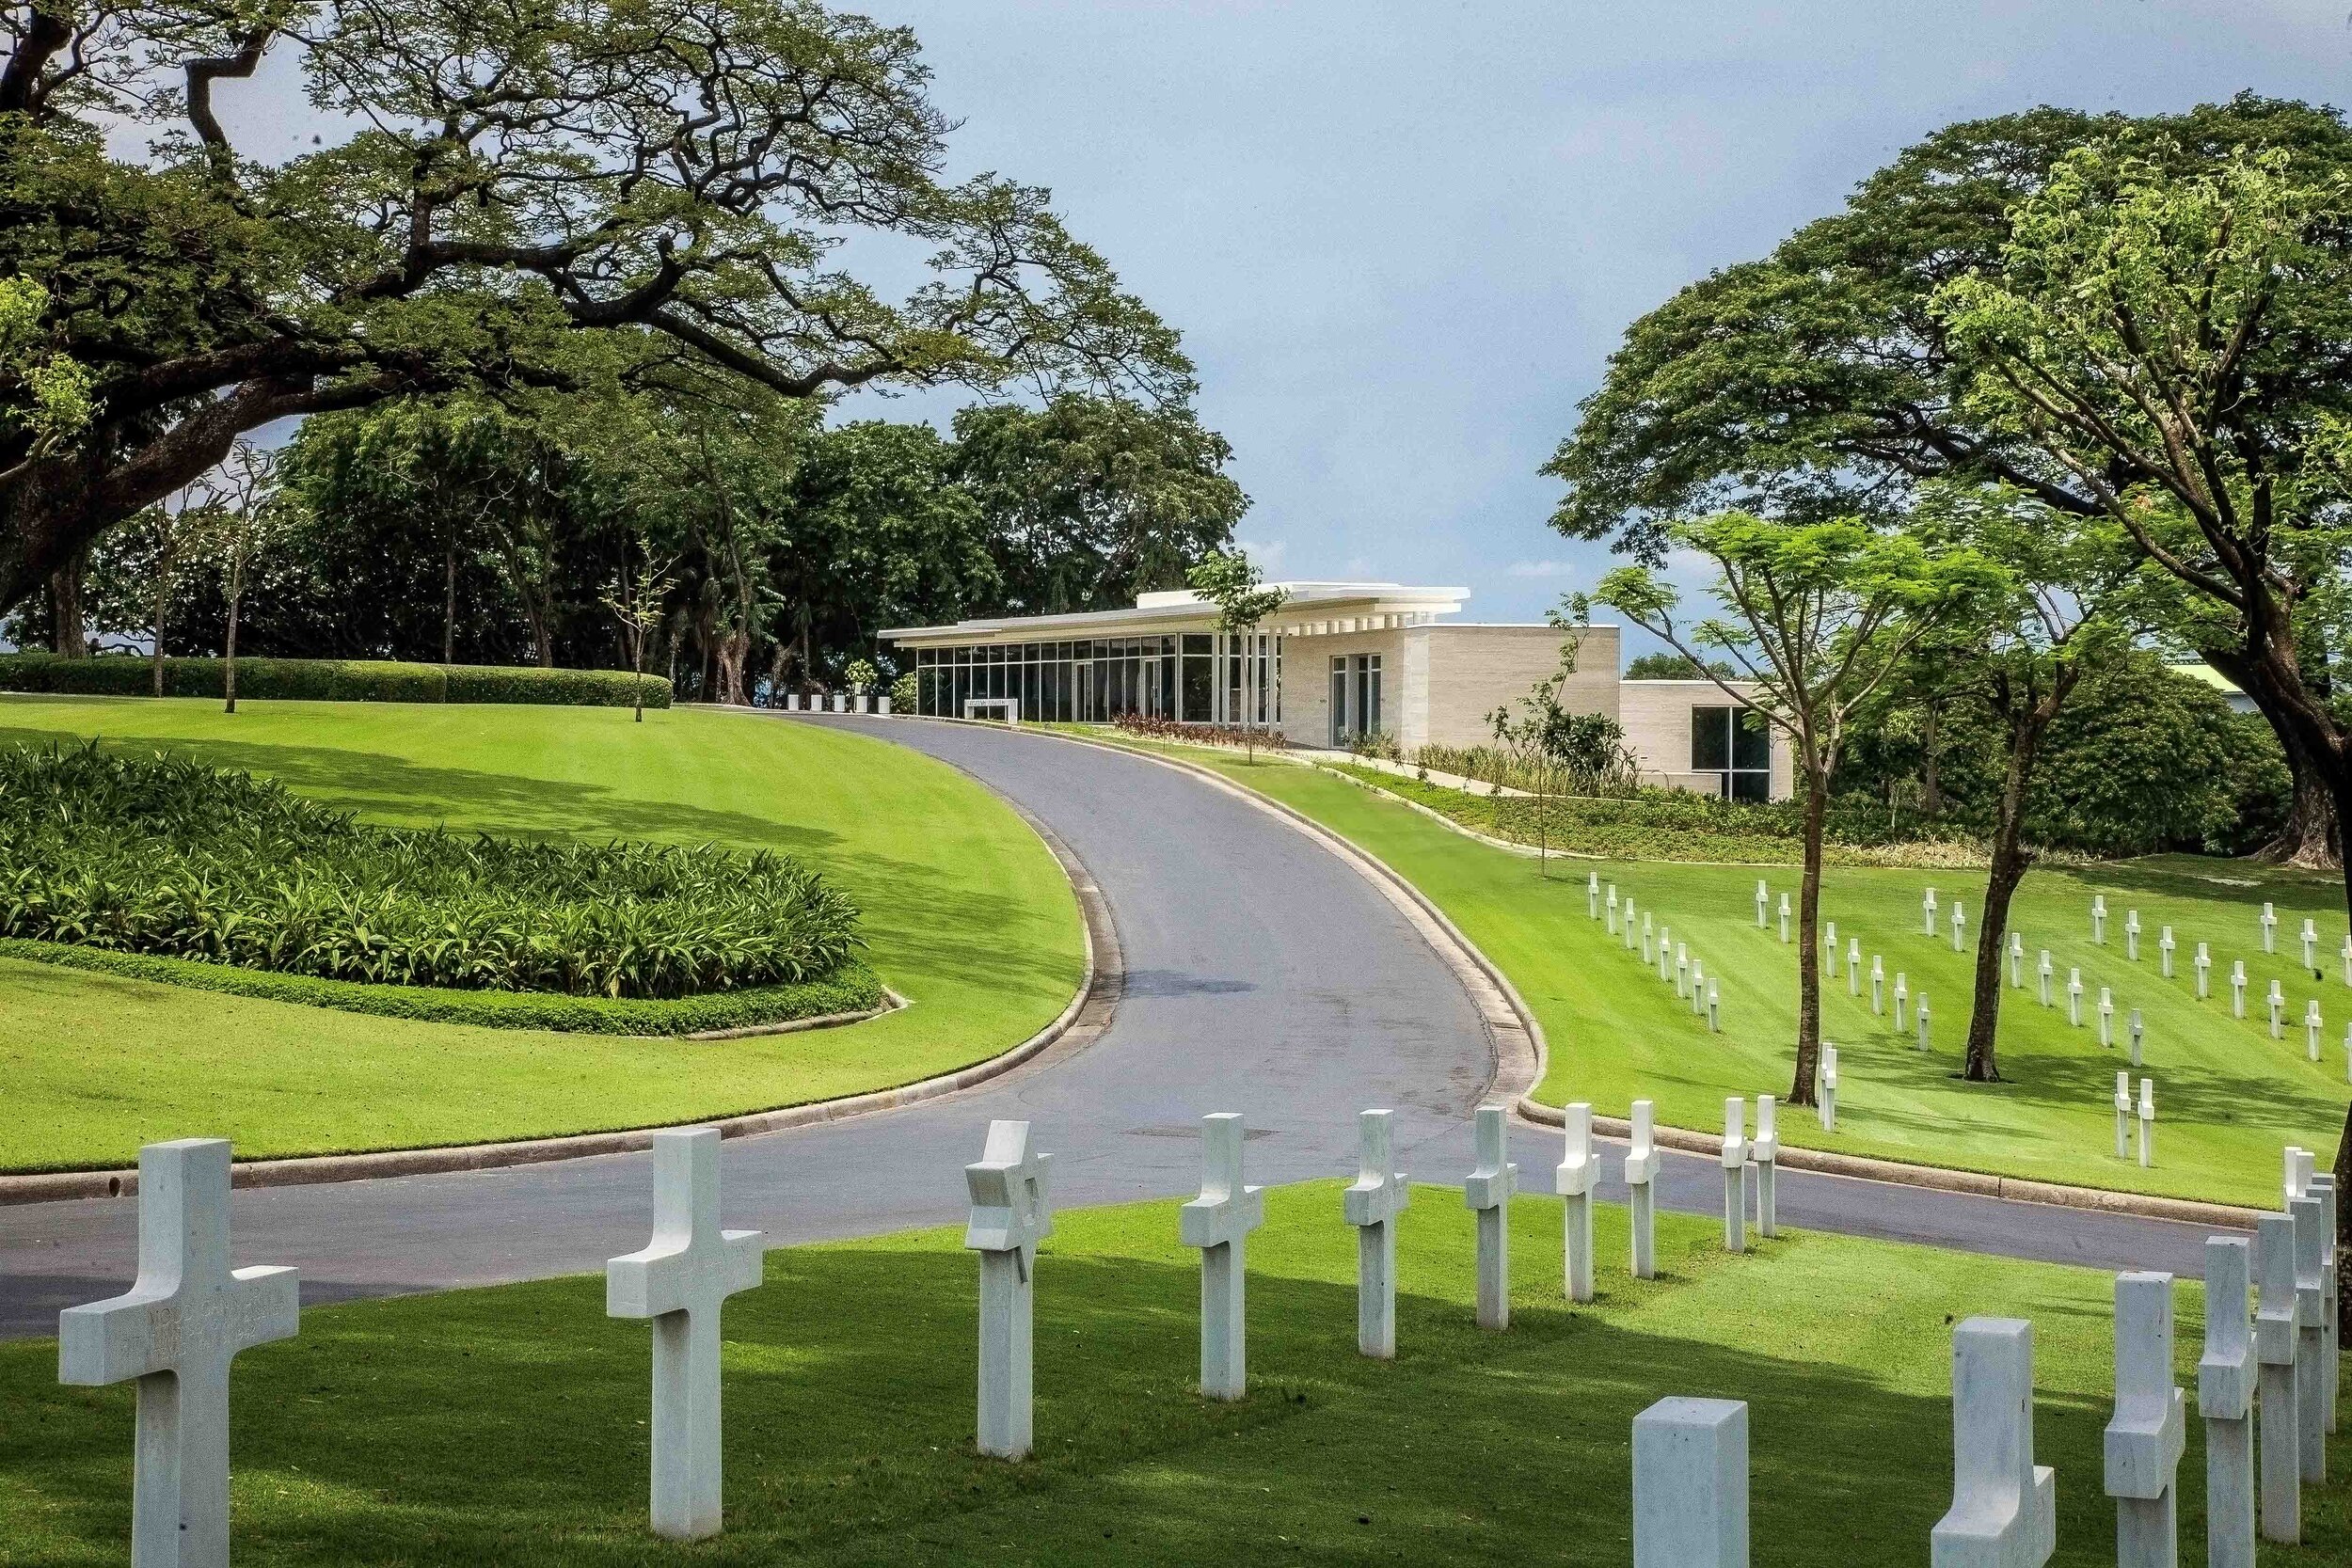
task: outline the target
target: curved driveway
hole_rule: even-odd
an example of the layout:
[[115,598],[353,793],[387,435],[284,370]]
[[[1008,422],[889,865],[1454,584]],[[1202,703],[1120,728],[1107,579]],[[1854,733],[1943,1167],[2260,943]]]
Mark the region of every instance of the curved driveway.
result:
[[[1244,800],[1143,757],[976,726],[824,718],[935,754],[968,770],[1046,822],[1084,863],[1109,903],[1125,968],[1125,988],[1108,1029],[1082,1050],[1051,1052],[1007,1077],[940,1101],[725,1145],[726,1217],[786,1243],[959,1221],[966,1206],[961,1174],[992,1117],[1029,1118],[1055,1159],[1055,1200],[1060,1207],[1189,1194],[1198,1184],[1197,1118],[1213,1110],[1248,1117],[1250,1176],[1268,1183],[1352,1171],[1355,1111],[1373,1105],[1398,1111],[1401,1161],[1427,1181],[1456,1182],[1469,1166],[1468,1118],[1494,1076],[1493,1049],[1468,995],[1399,911],[1362,877],[1305,834]],[[502,1170],[236,1192],[232,1214],[237,1261],[297,1264],[309,1302],[583,1272],[642,1243],[651,1207],[646,1156],[620,1155]],[[2203,1231],[2193,1227],[1784,1171],[1779,1202],[1785,1222],[2053,1260],[2198,1273]],[[119,1291],[135,1272],[135,1204],[119,1198],[0,1209],[0,1337],[53,1333],[56,1309]],[[1720,1202],[1713,1161],[1669,1155],[1661,1198],[1670,1207],[1706,1212]],[[1516,1133],[1524,1187],[1548,1189],[1552,1139],[1527,1127]],[[986,942],[986,933],[942,931],[942,941]]]

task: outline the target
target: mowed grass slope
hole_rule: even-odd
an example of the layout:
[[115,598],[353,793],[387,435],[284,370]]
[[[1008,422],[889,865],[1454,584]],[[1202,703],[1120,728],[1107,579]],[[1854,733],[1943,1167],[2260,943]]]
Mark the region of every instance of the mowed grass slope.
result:
[[0,745],[63,742],[183,751],[217,765],[253,770],[378,822],[605,840],[616,837],[784,850],[824,871],[861,906],[867,959],[914,1006],[846,1028],[707,1043],[427,1024],[212,993],[24,962],[0,961],[0,1169],[25,1170],[128,1163],[143,1142],[176,1136],[227,1135],[243,1158],[452,1144],[692,1120],[901,1084],[967,1065],[1016,1045],[1065,1007],[1083,973],[1083,928],[1066,879],[1034,832],[1000,800],[957,770],[899,747],[813,725],[700,711],[650,711],[638,726],[626,709],[249,702],[231,717],[208,701],[0,700]]
[[[1851,867],[1826,871],[1823,913],[1838,925],[1839,975],[1824,982],[1823,1034],[1839,1046],[1842,1083],[1835,1133],[1804,1110],[1780,1117],[1784,1143],[2032,1179],[2275,1208],[2282,1145],[2297,1143],[2332,1161],[2348,1100],[2344,1037],[2352,1005],[2337,956],[2346,929],[2339,883],[2227,862],[2175,858],[2032,871],[2013,904],[2012,927],[2026,940],[2026,989],[2005,991],[1998,1037],[2003,1084],[1972,1085],[1958,1077],[1969,1017],[1982,873]],[[1482,844],[1330,771],[1183,748],[1180,753],[1304,812],[1377,856],[1431,898],[1508,975],[1545,1026],[1551,1060],[1535,1097],[1553,1105],[1584,1099],[1605,1115],[1626,1116],[1634,1098],[1652,1098],[1661,1123],[1700,1130],[1721,1128],[1724,1097],[1789,1091],[1797,995],[1795,947],[1777,939],[1778,895],[1797,893],[1794,868],[1554,860],[1545,879],[1534,860]],[[1721,1035],[1587,912],[1586,876],[1596,870],[1686,944],[1722,992]],[[2112,1097],[2130,1008],[2143,1012],[2145,1075],[2153,1079],[2158,1118],[2153,1168],[2112,1158]],[[1931,1050],[1893,1030],[1892,989],[1898,972],[1931,999]],[[2315,997],[2327,1021],[2320,1063],[2306,1061],[2302,1012]],[[2287,996],[2285,1039],[2271,1041],[2263,999],[2275,976]],[[2296,934],[2308,915],[2320,930],[2319,973],[2300,969]],[[2227,974],[2242,958],[2249,977],[2247,1019],[2232,1019]],[[2199,940],[2214,957],[2213,995],[2196,1001],[2191,962]],[[2033,961],[2046,945],[2057,970],[2052,1008],[2040,1007]],[[2100,986],[2113,992],[2115,1046],[2099,1046],[2094,1011]],[[2083,970],[2083,1027],[2068,1026],[2064,989],[2070,966]],[[1863,942],[1862,994],[1850,997],[1842,956],[1849,936]],[[1873,953],[1883,958],[1887,1010],[1873,1018],[1867,975]],[[2257,921],[2265,898],[2280,913],[2277,955],[2263,956]],[[1966,951],[1952,952],[1947,917],[1956,895],[1967,907]],[[2168,923],[2178,943],[2174,979],[2161,979],[2155,942]],[[2110,907],[2106,945],[2093,945],[2088,909],[2095,893]],[[2122,925],[2135,907],[2144,927],[2137,963],[2126,960]],[[1770,885],[1774,920],[1757,929],[1753,894],[1759,876]],[[1938,889],[1939,932],[1921,934],[1921,893]]]
[[[1731,1259],[1705,1220],[1661,1214],[1659,1280],[1627,1278],[1624,1211],[1598,1209],[1599,1301],[1570,1311],[1560,1299],[1560,1204],[1528,1197],[1514,1205],[1515,1321],[1503,1334],[1473,1326],[1472,1225],[1454,1189],[1419,1188],[1400,1231],[1399,1360],[1379,1365],[1354,1354],[1354,1245],[1334,1183],[1278,1189],[1249,1252],[1250,1398],[1228,1407],[1197,1397],[1198,1255],[1179,1245],[1172,1202],[1064,1214],[1038,1266],[1036,1459],[1019,1466],[980,1460],[971,1447],[977,1269],[953,1230],[771,1252],[766,1285],[725,1307],[726,1535],[687,1552],[696,1562],[840,1564],[1560,1563],[1618,1568],[1629,1560],[1630,1420],[1669,1394],[1749,1401],[1755,1560],[1764,1565],[1917,1563],[1950,1495],[1950,1326],[1970,1314],[2025,1316],[2037,1328],[2037,1458],[2058,1467],[2061,1565],[2113,1562],[2113,1505],[2102,1496],[2101,1430],[2111,1410],[2111,1278],[2103,1274],[1818,1235],[1790,1236]],[[234,1554],[242,1564],[655,1564],[682,1559],[646,1531],[648,1331],[604,1318],[602,1281],[589,1277],[311,1310],[297,1339],[246,1352],[234,1371]],[[0,1563],[62,1568],[120,1560],[128,1528],[133,1390],[57,1387],[53,1342],[0,1346]],[[2265,1564],[2342,1561],[2352,1548],[2347,1458],[2339,1445],[2329,1484],[2306,1489],[2307,1545],[2265,1554]],[[2181,1476],[2185,1560],[2201,1560],[2202,1435],[2193,1416]],[[2200,1291],[2177,1287],[2177,1376],[2193,1388],[2201,1328]]]

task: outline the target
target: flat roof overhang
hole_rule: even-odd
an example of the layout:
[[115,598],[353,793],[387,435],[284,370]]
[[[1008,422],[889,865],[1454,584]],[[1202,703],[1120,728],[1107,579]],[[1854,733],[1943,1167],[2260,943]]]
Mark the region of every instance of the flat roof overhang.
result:
[[[960,646],[1085,638],[1199,633],[1216,630],[1216,613],[1213,605],[1190,602],[1178,604],[1153,603],[1110,610],[971,620],[942,626],[883,629],[881,639],[903,646]],[[1293,597],[1261,623],[1262,629],[1286,636],[1387,629],[1428,623],[1457,610],[1470,594],[1461,588],[1422,588],[1384,584],[1357,586],[1291,585]]]

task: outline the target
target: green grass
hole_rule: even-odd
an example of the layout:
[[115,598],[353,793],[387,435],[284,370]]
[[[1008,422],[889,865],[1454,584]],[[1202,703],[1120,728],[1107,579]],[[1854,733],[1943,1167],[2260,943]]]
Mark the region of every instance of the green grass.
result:
[[[645,1531],[647,1328],[604,1318],[601,1281],[589,1277],[310,1310],[299,1338],[246,1352],[234,1374],[234,1553],[240,1564],[1061,1563],[1345,1562],[1622,1564],[1629,1561],[1629,1426],[1660,1397],[1700,1394],[1751,1402],[1753,1532],[1759,1565],[1918,1563],[1950,1493],[1948,1334],[1960,1316],[2020,1315],[2037,1325],[2037,1458],[2058,1468],[2061,1565],[2112,1562],[2113,1507],[2101,1496],[2101,1430],[2109,1413],[2111,1279],[2100,1274],[1819,1235],[1788,1236],[1741,1259],[1722,1254],[1711,1224],[1661,1214],[1659,1280],[1626,1278],[1624,1211],[1598,1209],[1600,1300],[1571,1312],[1560,1301],[1558,1201],[1524,1198],[1514,1207],[1515,1320],[1507,1334],[1473,1326],[1470,1220],[1454,1190],[1422,1187],[1400,1230],[1399,1361],[1376,1365],[1354,1354],[1353,1243],[1331,1184],[1278,1189],[1250,1251],[1251,1397],[1228,1407],[1197,1397],[1197,1265],[1166,1202],[1062,1215],[1038,1267],[1036,1459],[1017,1466],[978,1460],[971,1445],[977,1271],[952,1230],[772,1251],[765,1287],[726,1306],[727,1534],[686,1552]],[[0,1346],[0,1563],[62,1568],[120,1560],[128,1518],[133,1390],[58,1387],[51,1341]],[[2344,1446],[2329,1486],[2306,1488],[2307,1545],[2263,1555],[2265,1564],[2342,1561],[2352,1548]],[[2193,1414],[2181,1474],[2184,1560],[2201,1561],[2202,1432]],[[2177,1290],[2177,1373],[2193,1389],[2202,1325],[2198,1288]]]
[[[1839,866],[1825,872],[1823,916],[1839,926],[1840,975],[1824,983],[1824,1035],[1838,1044],[1842,1080],[1836,1133],[1824,1134],[1807,1111],[1781,1117],[1782,1140],[1808,1147],[2038,1180],[2269,1207],[2277,1204],[2280,1147],[2295,1142],[2333,1159],[2347,1103],[2343,1036],[2352,1006],[2336,955],[2346,928],[2340,883],[2233,862],[2173,858],[2036,869],[2017,894],[2011,924],[2026,939],[2026,989],[2005,991],[1998,1042],[2004,1084],[1969,1085],[1957,1077],[1973,992],[1974,925],[1966,955],[1920,934],[1920,892],[1935,885],[1943,917],[1957,894],[1973,922],[1981,912],[1982,877],[1961,871]],[[1589,1100],[1601,1114],[1625,1116],[1634,1097],[1651,1097],[1663,1124],[1718,1129],[1725,1096],[1788,1091],[1796,1004],[1795,949],[1754,923],[1757,877],[1795,896],[1794,871],[1744,865],[1558,861],[1545,880],[1534,861],[1473,841],[1332,772],[1185,748],[1173,752],[1304,812],[1380,858],[1432,899],[1510,978],[1545,1026],[1551,1061],[1535,1097],[1552,1105]],[[1716,1034],[1586,911],[1585,877],[1597,869],[1673,929],[1721,989],[1724,1033]],[[2129,1008],[2141,1008],[2159,1116],[2153,1169],[2113,1160],[2111,1097]],[[1933,1051],[1893,1030],[1891,990],[1898,971],[1931,999]],[[2321,1064],[2305,1061],[2302,1007],[2315,996],[2328,1022]],[[2288,997],[2286,1039],[2270,1041],[2262,1000],[2275,976]],[[2300,969],[2296,931],[2308,914],[2321,933],[2321,978]],[[1860,999],[1849,997],[1841,956],[1848,936],[1863,939],[1865,976]],[[2201,939],[2215,958],[2213,997],[2195,1001],[2190,959]],[[2094,1009],[2101,985],[2114,991],[2117,1047],[2099,1047]],[[2249,974],[2248,1019],[2231,1019],[2227,974],[2242,957]],[[2084,1027],[2067,1025],[2063,987],[2070,965],[2084,971]],[[2058,969],[2052,1009],[2038,1006],[2032,965],[2044,945]],[[1872,1018],[1867,974],[1872,953],[1885,957],[1887,1014]],[[2256,921],[2265,898],[2279,907],[2279,955],[2263,957]],[[2174,980],[2160,979],[2154,942],[2166,923],[2180,942]],[[2122,922],[2135,906],[2145,927],[2139,963],[2125,960]],[[2100,892],[2112,910],[2105,948],[2091,944],[2088,910]]]
[[822,727],[685,709],[649,712],[641,727],[622,709],[251,702],[233,717],[202,701],[0,699],[0,746],[96,736],[127,749],[183,749],[209,762],[256,771],[380,823],[780,849],[833,878],[862,909],[866,959],[913,1006],[851,1027],[716,1043],[561,1034],[384,1019],[0,958],[0,1170],[40,1170],[129,1162],[143,1142],[174,1136],[227,1135],[245,1158],[429,1146],[683,1121],[833,1097],[946,1072],[1018,1044],[1065,1006],[1083,971],[1083,929],[1065,877],[1031,831],[999,800],[957,770],[898,747]]

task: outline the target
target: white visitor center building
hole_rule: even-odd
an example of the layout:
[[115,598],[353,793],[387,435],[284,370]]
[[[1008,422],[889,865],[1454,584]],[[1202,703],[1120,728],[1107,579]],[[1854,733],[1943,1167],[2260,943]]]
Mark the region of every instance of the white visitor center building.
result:
[[1791,777],[1786,742],[1708,680],[1627,681],[1620,674],[1619,627],[1486,625],[1456,621],[1468,590],[1376,582],[1280,582],[1287,599],[1250,634],[1219,633],[1216,607],[1189,590],[1141,594],[1131,609],[985,620],[883,631],[882,639],[913,659],[923,716],[1009,716],[1025,721],[1107,723],[1130,715],[1201,723],[1258,725],[1279,730],[1292,746],[1342,749],[1370,734],[1386,733],[1409,758],[1422,745],[1470,747],[1491,741],[1488,714],[1518,702],[1559,669],[1564,641],[1577,641],[1576,671],[1564,681],[1558,700],[1570,712],[1608,714],[1621,724],[1646,783],[1752,800],[1787,798]]

